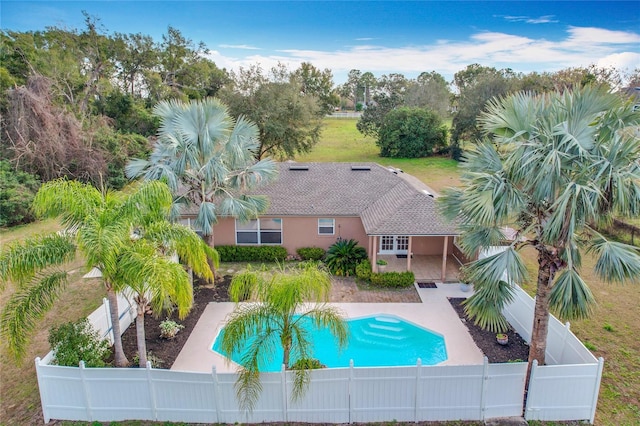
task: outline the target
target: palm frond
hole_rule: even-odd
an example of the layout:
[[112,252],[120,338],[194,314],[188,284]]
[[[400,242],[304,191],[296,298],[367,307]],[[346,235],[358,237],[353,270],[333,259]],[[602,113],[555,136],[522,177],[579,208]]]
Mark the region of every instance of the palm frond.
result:
[[68,277],[66,272],[54,272],[40,278],[37,282],[16,292],[9,300],[2,311],[0,329],[0,335],[5,341],[10,352],[15,359],[20,361],[26,353],[28,340],[38,322],[53,305],[66,286]]
[[209,202],[205,201],[200,204],[197,216],[194,224],[197,229],[201,229],[204,235],[211,235],[213,232],[213,226],[217,221],[216,204]]
[[494,332],[505,332],[509,327],[509,323],[501,312],[507,303],[513,299],[513,292],[511,286],[502,280],[498,280],[479,284],[474,282],[474,294],[464,302],[465,311],[470,318],[479,326]]
[[588,251],[594,252],[597,257],[597,261],[595,267],[595,271],[601,279],[611,282],[616,281],[622,283],[640,281],[640,248],[615,241],[609,241],[600,234],[592,240]]
[[98,190],[90,185],[75,181],[71,181],[64,179],[59,179],[44,183],[38,191],[34,199],[32,207],[37,217],[47,217],[60,218],[63,224],[69,227],[76,227],[83,222],[84,218],[90,215],[102,206],[103,202],[103,196]]
[[595,300],[589,288],[579,274],[575,269],[565,269],[559,274],[551,291],[550,300],[550,307],[557,312],[560,317],[564,319],[580,319],[587,318],[592,312]]
[[4,289],[5,281],[10,280],[22,286],[38,272],[50,266],[63,264],[72,261],[77,250],[70,234],[63,233],[36,236],[11,244],[0,252],[0,289]]
[[477,260],[468,264],[466,269],[468,277],[474,284],[482,286],[486,284],[491,285],[503,280],[510,283],[520,284],[527,278],[527,268],[522,258],[516,249],[509,246],[505,250],[482,259]]

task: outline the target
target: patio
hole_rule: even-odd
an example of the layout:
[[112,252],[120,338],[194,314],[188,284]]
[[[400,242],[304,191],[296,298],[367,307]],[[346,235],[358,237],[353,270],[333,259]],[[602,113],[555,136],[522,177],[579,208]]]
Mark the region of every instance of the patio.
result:
[[[443,257],[439,255],[413,255],[410,261],[410,268],[413,272],[417,281],[443,282],[441,274],[442,270]],[[402,272],[408,270],[408,258],[399,258],[395,255],[378,255],[376,259],[383,259],[388,263],[384,272],[396,271],[394,272]],[[458,275],[461,264],[454,256],[448,255],[446,261],[446,273],[444,283],[453,283],[458,282]]]

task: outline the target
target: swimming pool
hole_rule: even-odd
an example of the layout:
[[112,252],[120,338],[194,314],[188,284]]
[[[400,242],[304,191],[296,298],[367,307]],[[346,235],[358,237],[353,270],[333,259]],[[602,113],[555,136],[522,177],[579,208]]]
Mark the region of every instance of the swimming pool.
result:
[[[338,352],[334,338],[327,329],[318,329],[314,327],[310,320],[304,319],[306,328],[311,331],[314,350],[313,356],[328,367],[348,367],[352,358],[356,367],[375,366],[398,366],[415,365],[419,357],[423,365],[434,365],[447,360],[447,352],[443,336],[393,315],[385,314],[380,314],[347,320],[350,333],[348,345],[342,352]],[[282,349],[278,347],[271,362],[267,365],[260,365],[260,372],[280,371],[282,360]],[[227,357],[229,356],[220,350],[220,344],[224,331],[224,327],[215,340],[211,349]],[[242,353],[235,353],[229,358],[238,363],[241,358]],[[295,362],[295,353],[291,357]]]

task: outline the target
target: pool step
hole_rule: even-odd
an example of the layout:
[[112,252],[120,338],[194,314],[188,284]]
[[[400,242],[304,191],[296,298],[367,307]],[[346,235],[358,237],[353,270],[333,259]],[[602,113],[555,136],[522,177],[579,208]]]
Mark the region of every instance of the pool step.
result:
[[404,330],[404,328],[400,326],[392,326],[373,323],[368,325],[370,326],[368,327],[375,329],[390,331],[395,332],[400,332]]

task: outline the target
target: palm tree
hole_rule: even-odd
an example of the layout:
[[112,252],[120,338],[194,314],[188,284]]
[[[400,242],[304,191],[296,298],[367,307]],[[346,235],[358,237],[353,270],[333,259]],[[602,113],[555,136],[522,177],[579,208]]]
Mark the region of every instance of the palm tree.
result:
[[184,318],[190,311],[193,301],[193,290],[189,275],[185,269],[176,259],[185,264],[196,274],[202,278],[213,281],[213,274],[206,259],[212,259],[215,265],[218,266],[218,256],[215,250],[206,245],[194,231],[181,225],[171,224],[167,221],[157,221],[143,228],[137,228],[131,243],[123,249],[118,257],[116,278],[120,288],[127,286],[133,291],[136,304],[136,329],[139,363],[140,368],[146,367],[147,357],[144,322],[144,316],[150,307],[155,316],[166,310],[177,308],[179,318]]
[[209,246],[214,247],[213,226],[220,216],[230,216],[245,221],[255,218],[267,209],[267,201],[265,197],[247,194],[247,192],[274,178],[277,172],[275,163],[268,158],[255,162],[254,155],[259,148],[258,129],[255,125],[241,116],[235,121],[229,116],[226,106],[216,99],[207,99],[185,103],[175,100],[162,101],[153,109],[161,121],[157,142],[149,160],[133,159],[126,167],[126,173],[130,178],[142,176],[145,180],[165,179],[174,194],[177,211],[173,212],[179,215],[181,207],[193,205],[199,207],[194,226],[203,233]]
[[[462,166],[462,188],[447,189],[439,200],[446,216],[459,219],[463,233],[460,240],[461,248],[469,255],[476,254],[480,248],[506,242],[501,228],[508,225],[516,230],[518,238],[508,244],[505,251],[474,262],[467,269],[477,292],[466,302],[466,311],[479,324],[494,331],[504,330],[508,325],[501,313],[502,307],[512,299],[511,282],[520,283],[525,278],[526,268],[520,253],[523,247],[530,246],[536,250],[538,263],[536,298],[529,361],[544,364],[550,308],[563,318],[581,318],[589,314],[595,299],[580,274],[581,252],[593,252],[598,259],[594,270],[605,281],[635,281],[640,277],[640,256],[638,248],[609,240],[595,230],[593,224],[609,221],[613,215],[638,215],[640,211],[640,146],[638,136],[639,114],[620,98],[599,88],[586,87],[575,91],[542,95],[519,93],[504,99],[492,101],[479,121],[491,139],[467,154]],[[505,270],[508,280],[502,281]]]
[[164,220],[171,205],[172,197],[166,185],[160,182],[152,182],[132,185],[122,191],[100,191],[92,186],[75,181],[57,180],[45,183],[38,192],[33,203],[34,212],[40,217],[57,217],[67,227],[65,232],[31,238],[8,246],[0,255],[0,278],[3,284],[10,281],[17,286],[17,290],[3,310],[0,334],[7,341],[11,353],[19,360],[24,355],[29,336],[42,316],[52,307],[67,283],[68,271],[64,270],[64,265],[72,261],[78,251],[84,256],[88,268],[96,267],[100,270],[111,309],[110,314],[114,338],[115,366],[127,366],[128,361],[122,349],[121,334],[117,306],[117,291],[120,284],[118,263],[123,250],[131,243],[131,233],[137,227]]
[[[248,269],[233,278],[229,291],[231,298],[236,302],[243,300],[248,296],[258,303],[247,303],[237,304],[235,310],[231,313],[222,338],[221,349],[228,354],[244,351],[236,386],[238,398],[243,408],[251,410],[257,400],[262,389],[259,378],[259,363],[263,360],[270,361],[273,357],[274,346],[279,343],[283,349],[283,365],[289,370],[292,366],[291,353],[299,359],[307,359],[312,357],[312,348],[308,332],[302,327],[303,319],[308,317],[316,327],[328,327],[337,340],[339,349],[346,346],[348,333],[346,327],[338,310],[326,305],[331,286],[329,274],[314,264],[292,270],[282,270],[269,276]],[[297,399],[302,394],[309,381],[308,370],[296,369],[292,396]]]

